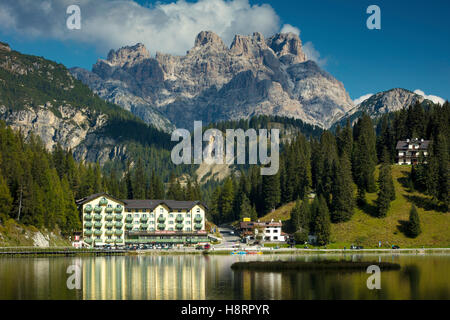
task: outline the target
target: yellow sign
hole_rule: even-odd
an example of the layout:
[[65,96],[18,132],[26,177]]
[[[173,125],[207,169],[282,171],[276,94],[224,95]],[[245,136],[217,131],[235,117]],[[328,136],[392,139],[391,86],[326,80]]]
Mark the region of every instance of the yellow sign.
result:
[[251,218],[243,218],[243,222],[251,222]]

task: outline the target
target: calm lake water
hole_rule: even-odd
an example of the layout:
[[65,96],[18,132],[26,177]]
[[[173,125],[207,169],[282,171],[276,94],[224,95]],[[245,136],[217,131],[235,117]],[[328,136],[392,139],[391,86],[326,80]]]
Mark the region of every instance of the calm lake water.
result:
[[[4,257],[0,258],[0,299],[122,299],[155,300],[179,299],[187,300],[222,299],[406,299],[450,299],[450,255],[417,255],[413,254],[379,255],[321,255],[302,256],[275,255],[243,256],[209,256],[185,255],[89,257],[58,257],[40,258]],[[400,271],[386,271],[381,273],[381,290],[367,290],[366,281],[370,275],[363,272],[342,273],[308,272],[235,272],[230,269],[232,263],[238,261],[263,260],[294,260],[313,261],[319,259],[343,259],[358,261],[379,261],[400,263],[402,267]],[[67,271],[70,265],[78,265],[82,275],[81,290],[69,290],[66,283],[70,275]]]

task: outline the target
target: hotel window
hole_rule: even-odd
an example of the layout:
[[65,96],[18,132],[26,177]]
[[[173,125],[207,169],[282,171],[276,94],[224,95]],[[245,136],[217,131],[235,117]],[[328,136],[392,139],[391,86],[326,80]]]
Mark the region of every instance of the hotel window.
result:
[[152,213],[150,213],[150,218],[153,218],[154,216],[154,214]]
[[134,218],[139,218],[139,214],[134,214]]
[[197,213],[200,213],[200,209],[198,207],[196,210]]
[[170,220],[168,223],[172,225],[174,224],[174,221]]
[[127,212],[131,212],[131,209],[127,209]]
[[174,217],[173,213],[170,213],[169,216],[169,218],[173,218]]
[[144,208],[142,212],[144,212],[144,213],[148,211],[145,209]]
[[278,237],[276,236],[273,237],[274,240],[278,240]]
[[192,228],[188,227],[187,226],[186,231],[191,231],[191,229]]
[[144,214],[143,213],[142,218],[146,219],[144,218],[147,218],[147,216],[148,215]]
[[188,221],[186,221],[186,225],[190,225],[190,222]]
[[134,221],[134,224],[137,225],[139,224],[139,221]]
[[188,218],[190,218],[191,214],[190,216],[190,213],[187,213],[186,216]]
[[151,227],[150,229],[149,227],[149,231],[155,231],[155,228]]
[[153,225],[154,224],[155,224],[154,220],[150,220],[150,222],[149,223]]
[[174,231],[174,228],[172,226],[170,229],[169,227],[169,231]]
[[160,208],[160,212],[163,213],[164,209],[162,208]]

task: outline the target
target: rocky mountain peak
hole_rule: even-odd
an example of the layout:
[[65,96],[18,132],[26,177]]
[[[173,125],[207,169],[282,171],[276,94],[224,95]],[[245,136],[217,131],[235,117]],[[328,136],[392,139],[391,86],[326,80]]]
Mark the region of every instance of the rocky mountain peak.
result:
[[218,35],[211,31],[202,31],[196,37],[194,46],[195,48],[200,47],[208,46],[208,45],[221,48],[226,48],[226,47],[223,41]]
[[106,61],[105,62],[111,66],[123,67],[124,65],[128,64],[128,66],[132,66],[140,63],[146,59],[150,59],[150,53],[141,42],[133,46],[126,46],[121,48],[116,51],[112,50],[109,53]]
[[11,52],[11,49],[7,43],[0,42],[0,50],[7,51],[7,52]]
[[266,43],[262,34],[258,32],[256,32],[251,36],[235,35],[234,39],[231,45],[230,49],[233,54],[247,56],[255,56],[259,52],[264,49],[268,48]]
[[283,62],[289,62],[290,64],[297,63],[301,63],[307,60],[306,54],[302,51],[302,43],[298,35],[291,33],[280,33],[275,35],[267,40],[267,45],[274,51],[278,58],[286,57],[281,60],[286,60]]

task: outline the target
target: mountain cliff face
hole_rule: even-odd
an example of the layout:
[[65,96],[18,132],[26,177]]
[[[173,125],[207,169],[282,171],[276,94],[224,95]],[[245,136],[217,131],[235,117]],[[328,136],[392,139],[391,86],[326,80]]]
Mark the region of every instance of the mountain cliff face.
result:
[[49,151],[58,143],[65,149],[72,149],[76,158],[92,162],[99,161],[103,163],[108,160],[125,157],[127,149],[127,141],[134,140],[129,132],[116,132],[112,129],[117,126],[118,121],[121,125],[137,130],[135,135],[146,138],[159,135],[156,130],[145,125],[142,121],[118,106],[106,102],[96,95],[86,86],[79,81],[73,78],[67,69],[61,65],[43,58],[21,54],[10,49],[8,45],[0,42],[0,120],[4,121],[14,129],[19,130],[27,137],[32,133],[39,136]]
[[229,49],[214,32],[203,31],[196,37],[193,48],[184,56],[175,56],[158,52],[153,58],[142,44],[110,51],[106,60],[99,60],[93,67],[91,72],[79,68],[71,69],[72,74],[85,83],[103,98],[118,104],[150,123],[158,122],[161,127],[167,124],[166,119],[156,117],[158,111],[178,127],[190,128],[195,120],[201,120],[207,123],[225,120],[233,120],[251,117],[255,115],[274,115],[292,117],[327,128],[354,106],[342,84],[307,58],[303,50],[300,38],[294,34],[278,34],[266,40],[260,33],[255,33],[251,36],[236,35]]

